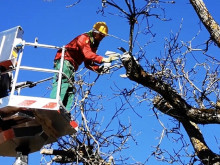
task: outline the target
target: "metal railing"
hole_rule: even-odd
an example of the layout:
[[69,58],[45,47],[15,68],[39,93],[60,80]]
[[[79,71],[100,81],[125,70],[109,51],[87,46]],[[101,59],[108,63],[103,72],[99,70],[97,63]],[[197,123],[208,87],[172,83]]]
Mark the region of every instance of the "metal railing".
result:
[[[51,45],[41,44],[37,43],[35,38],[35,42],[33,43],[22,41],[22,47],[19,53],[19,54],[16,67],[15,68],[15,72],[12,85],[11,92],[11,96],[13,96],[15,92],[16,89],[19,72],[21,69],[24,70],[35,71],[40,72],[44,72],[58,74],[58,83],[57,87],[56,100],[59,101],[59,96],[60,96],[62,76],[64,76],[68,78],[66,74],[64,73],[63,72],[64,55],[66,48],[65,50],[65,46],[61,47]],[[60,63],[60,68],[59,70],[51,69],[42,68],[27,66],[21,66],[21,62],[22,62],[24,47],[27,46],[32,46],[36,48],[39,47],[51,49],[58,49],[56,50],[62,49],[62,53]],[[41,80],[42,82],[45,80]],[[71,82],[69,83],[74,83],[72,82]],[[51,77],[50,79],[52,79]]]

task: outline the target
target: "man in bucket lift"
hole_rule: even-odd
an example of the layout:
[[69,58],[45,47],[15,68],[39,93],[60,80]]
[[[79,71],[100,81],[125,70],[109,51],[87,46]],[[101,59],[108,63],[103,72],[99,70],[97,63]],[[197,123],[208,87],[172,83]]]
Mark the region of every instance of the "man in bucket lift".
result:
[[[108,63],[114,60],[115,57],[109,56],[108,58],[104,58],[101,56],[96,54],[97,49],[100,43],[104,37],[108,35],[108,28],[105,22],[99,22],[95,23],[92,30],[86,33],[82,34],[78,36],[65,46],[66,50],[64,56],[63,72],[69,77],[67,78],[63,76],[62,79],[61,92],[60,96],[61,100],[66,109],[66,110],[70,111],[71,109],[72,104],[74,96],[74,88],[70,83],[69,84],[67,79],[74,81],[74,75],[80,65],[84,62],[85,66],[89,69],[98,73],[101,73],[101,70],[98,64],[104,63]],[[59,70],[60,66],[60,62],[62,51],[63,50],[58,50],[54,60],[54,68],[58,70]],[[57,85],[58,75],[54,76],[54,77],[52,90],[50,96],[52,98],[56,98]]]

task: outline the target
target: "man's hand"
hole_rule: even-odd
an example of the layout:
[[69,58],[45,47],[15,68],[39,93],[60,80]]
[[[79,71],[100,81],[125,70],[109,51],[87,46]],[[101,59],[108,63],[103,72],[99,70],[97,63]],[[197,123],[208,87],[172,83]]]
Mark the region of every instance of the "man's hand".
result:
[[113,61],[118,59],[118,57],[114,56],[109,56],[108,58],[104,58],[103,57],[102,62],[107,63],[109,63]]
[[99,72],[100,74],[109,73],[110,71],[110,69],[111,63],[106,63],[102,64],[99,68]]

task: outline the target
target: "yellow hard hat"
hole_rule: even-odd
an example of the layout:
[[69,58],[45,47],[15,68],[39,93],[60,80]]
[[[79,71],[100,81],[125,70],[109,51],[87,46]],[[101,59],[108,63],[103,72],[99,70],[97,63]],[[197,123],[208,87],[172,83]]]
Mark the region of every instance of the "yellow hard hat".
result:
[[108,35],[108,28],[105,22],[98,22],[94,24],[93,29],[97,30],[99,32],[103,33],[104,35]]

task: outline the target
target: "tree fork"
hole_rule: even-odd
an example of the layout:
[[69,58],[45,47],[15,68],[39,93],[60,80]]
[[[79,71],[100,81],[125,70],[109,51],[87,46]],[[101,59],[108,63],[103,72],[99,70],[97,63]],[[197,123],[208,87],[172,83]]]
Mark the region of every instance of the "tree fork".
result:
[[171,104],[173,108],[178,109],[187,110],[191,108],[191,106],[187,104],[185,100],[168,84],[157,78],[155,76],[144,71],[142,67],[137,63],[132,56],[131,57],[126,59],[122,59],[123,64],[126,70],[126,74],[129,79],[138,83],[153,90],[162,96],[165,100]]

